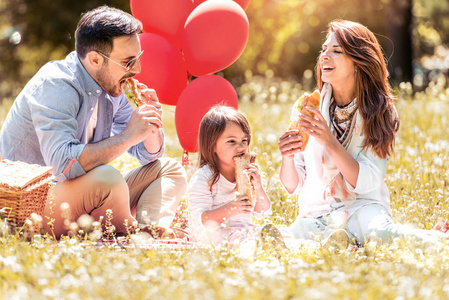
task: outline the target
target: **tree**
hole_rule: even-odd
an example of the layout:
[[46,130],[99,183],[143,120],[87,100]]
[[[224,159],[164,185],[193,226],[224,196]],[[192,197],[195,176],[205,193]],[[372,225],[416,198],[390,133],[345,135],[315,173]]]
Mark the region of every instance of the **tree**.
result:
[[[222,73],[237,86],[244,81],[246,71],[250,70],[254,74],[264,74],[268,71],[278,77],[301,79],[306,70],[313,70],[328,22],[340,18],[360,22],[376,33],[389,61],[389,69],[395,83],[413,80],[413,70],[419,69],[423,74],[430,72],[421,60],[424,55],[435,56],[436,50],[449,42],[449,1],[433,0],[314,0],[252,0],[246,11],[250,24],[250,35],[248,44],[240,59]],[[74,31],[81,14],[100,5],[105,4],[130,12],[129,0],[80,0],[76,1],[64,0],[0,0],[0,70],[0,101],[5,97],[15,97],[24,85],[44,63],[50,60],[61,59],[74,49]]]
[[388,7],[388,36],[391,41],[392,42],[387,44],[388,52],[392,53],[389,63],[389,71],[394,83],[399,83],[403,81],[408,82],[412,82],[413,76],[413,69],[412,64],[413,58],[412,35],[412,0],[390,0]]
[[101,5],[106,4],[130,12],[129,0],[112,0],[106,1],[100,0],[78,1],[62,0],[58,1],[48,0],[0,0],[0,44],[0,83],[0,101],[5,97],[15,97],[23,86],[43,64],[50,60],[61,59],[74,49],[74,41],[73,37],[76,26],[82,13]]

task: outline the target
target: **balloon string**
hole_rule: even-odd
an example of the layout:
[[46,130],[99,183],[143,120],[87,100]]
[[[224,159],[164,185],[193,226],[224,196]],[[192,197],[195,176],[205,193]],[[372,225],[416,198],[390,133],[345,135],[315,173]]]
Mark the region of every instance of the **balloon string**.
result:
[[183,151],[182,162],[182,166],[184,166],[184,167],[191,164],[189,161],[188,151],[186,150]]

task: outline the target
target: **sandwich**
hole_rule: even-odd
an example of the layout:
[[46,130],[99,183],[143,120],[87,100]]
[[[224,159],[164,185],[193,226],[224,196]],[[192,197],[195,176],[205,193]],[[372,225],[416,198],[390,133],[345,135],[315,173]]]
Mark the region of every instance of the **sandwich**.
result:
[[235,169],[236,186],[237,192],[241,195],[247,195],[249,199],[253,204],[256,200],[256,195],[254,183],[253,181],[246,171],[245,172],[246,168],[250,163],[254,163],[256,158],[257,154],[253,152],[249,153],[245,153],[244,155],[234,157]]
[[[318,89],[311,94],[306,94],[299,98],[297,102],[296,108],[299,113],[309,116],[313,117],[313,114],[309,111],[304,108],[307,106],[313,107],[319,110],[320,108],[320,94]],[[302,138],[302,142],[301,151],[304,151],[308,143],[309,138],[309,134],[302,130],[298,119],[290,121],[289,129],[299,129],[299,134]]]
[[132,78],[128,78],[123,82],[122,87],[123,91],[129,102],[133,108],[134,109],[145,104],[146,102],[146,98],[142,95],[137,87],[138,82],[139,83],[136,79]]

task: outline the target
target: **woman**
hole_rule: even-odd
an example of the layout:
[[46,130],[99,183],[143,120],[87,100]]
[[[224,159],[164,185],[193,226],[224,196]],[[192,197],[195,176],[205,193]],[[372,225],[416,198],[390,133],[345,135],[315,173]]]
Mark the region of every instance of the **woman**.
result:
[[320,111],[311,107],[306,108],[314,117],[299,114],[296,108],[292,111],[292,120],[299,120],[300,128],[311,136],[304,152],[299,149],[302,144],[298,129],[287,130],[281,137],[278,144],[282,157],[280,176],[281,182],[289,193],[299,192],[298,198],[300,214],[291,227],[292,232],[296,238],[310,239],[322,234],[323,242],[332,241],[343,247],[348,245],[349,239],[363,246],[367,239],[374,235],[386,241],[397,236],[414,235],[421,240],[434,243],[437,239],[424,230],[417,231],[402,225],[394,224],[391,215],[389,194],[384,180],[388,158],[393,151],[394,138],[399,126],[399,122],[388,80],[388,73],[380,45],[372,32],[361,24],[344,20],[331,22],[316,67],[317,82],[321,95],[321,106]]

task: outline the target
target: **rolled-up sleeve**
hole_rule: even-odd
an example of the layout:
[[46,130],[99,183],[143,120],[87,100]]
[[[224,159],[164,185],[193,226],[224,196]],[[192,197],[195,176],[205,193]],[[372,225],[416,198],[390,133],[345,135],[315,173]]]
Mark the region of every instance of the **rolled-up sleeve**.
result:
[[[42,155],[46,164],[53,167],[55,175],[59,181],[78,177],[86,173],[79,163],[78,160],[85,147],[76,137],[77,135],[78,123],[74,116],[76,116],[80,108],[79,102],[72,100],[80,98],[79,92],[72,85],[68,83],[68,79],[61,78],[50,81],[44,82],[45,88],[37,88],[29,99],[32,120],[39,142]],[[39,102],[35,100],[39,98]]]
[[354,188],[347,182],[346,182],[349,190],[357,194],[366,194],[371,192],[380,187],[384,179],[386,172],[387,162],[388,162],[387,158],[383,159],[380,158],[370,150],[368,150],[359,153],[356,159],[359,164],[359,169],[357,182]]
[[[126,97],[123,94],[119,99],[120,103],[117,110],[114,114],[112,133],[115,135],[121,133],[126,127],[131,117],[133,110]],[[165,141],[164,134],[163,130],[160,128],[162,136],[162,143],[161,147],[158,152],[154,153],[149,153],[146,149],[143,142],[137,144],[131,147],[127,152],[138,160],[141,165],[147,164],[155,160],[163,155],[165,146],[164,141]]]
[[[163,155],[164,151],[164,143],[162,143],[162,145],[159,151],[153,154],[148,152],[145,147],[142,141],[141,143],[140,143],[132,147],[127,152],[138,160],[140,164],[144,165],[149,163],[155,160]],[[161,131],[163,140],[164,138],[164,134],[162,130]]]

